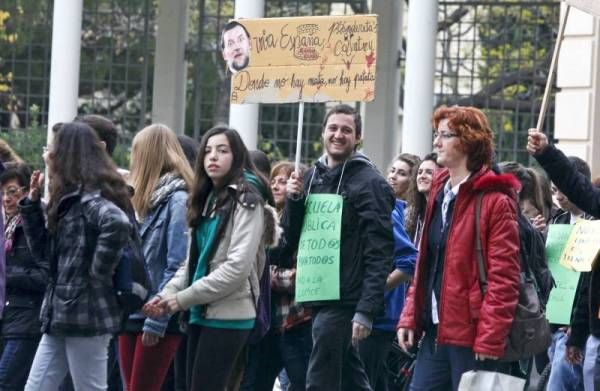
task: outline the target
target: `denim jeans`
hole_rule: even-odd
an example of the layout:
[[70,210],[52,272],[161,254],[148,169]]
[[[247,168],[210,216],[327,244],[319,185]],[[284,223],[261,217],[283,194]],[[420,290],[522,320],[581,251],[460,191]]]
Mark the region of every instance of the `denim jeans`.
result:
[[423,338],[418,351],[412,381],[410,387],[410,391],[436,391],[457,390],[463,373],[476,368],[476,362],[472,348],[447,345],[435,345],[435,338],[436,333],[430,330]]
[[307,322],[306,324],[299,325],[282,333],[271,329],[258,344],[250,345],[246,369],[240,391],[263,391],[272,390],[277,376],[284,367],[291,383],[290,391],[301,391],[305,390],[307,368],[312,348],[311,323]]
[[75,390],[104,391],[107,387],[107,371],[108,345],[111,338],[110,334],[88,337],[66,337],[44,334],[37,350],[25,388],[26,391],[56,391],[67,373],[70,372]]
[[28,338],[8,338],[4,339],[4,347],[0,361],[0,390],[7,391],[18,391],[23,390],[39,343],[40,337],[30,337]]
[[331,306],[321,307],[314,315],[312,332],[313,346],[310,358],[307,376],[307,391],[335,391],[345,390],[358,391],[371,389],[364,367],[357,350],[351,343],[352,331],[352,320],[355,311],[353,307]]
[[522,376],[519,362],[509,363],[496,360],[489,360],[479,361],[475,359],[475,355],[471,347],[465,347],[435,344],[436,330],[430,330],[425,335],[419,346],[412,381],[410,387],[410,391],[457,390],[463,373],[472,370],[484,370],[518,376]]
[[[283,369],[279,374],[277,378],[278,378],[281,390],[282,391],[290,391],[291,383],[288,375],[285,369]],[[305,387],[305,385],[302,386]]]
[[587,340],[585,350],[585,355],[583,365],[583,373],[584,391],[594,391],[594,381],[597,359],[598,361],[600,346],[600,338],[590,335]]
[[568,338],[564,331],[559,330],[553,334],[553,341],[548,353],[552,364],[550,376],[547,388],[548,390],[569,391],[577,391],[583,389],[583,381],[582,364],[571,365],[566,359],[566,342]]
[[[119,354],[118,349],[117,337],[113,336],[109,342],[107,366],[107,385],[108,383],[107,391],[121,391],[126,389],[120,369],[118,358]],[[70,374],[67,374],[59,388],[59,391],[75,391]]]
[[600,390],[600,355],[599,353],[596,357],[593,378],[594,376],[594,389],[596,390]]

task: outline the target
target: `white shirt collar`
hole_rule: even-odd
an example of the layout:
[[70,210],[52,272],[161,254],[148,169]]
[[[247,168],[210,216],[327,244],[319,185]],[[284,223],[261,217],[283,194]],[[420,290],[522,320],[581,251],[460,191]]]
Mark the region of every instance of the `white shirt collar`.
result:
[[447,193],[448,191],[452,191],[454,194],[455,197],[458,193],[459,189],[459,187],[469,179],[471,175],[471,173],[469,173],[461,182],[451,188],[449,187],[451,186],[450,179],[448,179],[444,187],[444,193]]

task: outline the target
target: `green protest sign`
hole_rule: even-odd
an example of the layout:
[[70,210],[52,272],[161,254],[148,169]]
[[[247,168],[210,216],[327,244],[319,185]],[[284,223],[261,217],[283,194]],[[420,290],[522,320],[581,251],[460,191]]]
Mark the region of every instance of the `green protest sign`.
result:
[[298,250],[295,298],[297,302],[336,300],[340,298],[340,253],[341,223],[343,204],[343,198],[335,194],[313,194],[308,197],[306,204],[304,219]]
[[546,253],[548,264],[556,283],[556,285],[551,292],[546,311],[548,320],[552,323],[566,325],[570,324],[570,316],[576,289],[580,273],[565,267],[560,264],[560,260],[573,229],[574,225],[558,224],[552,224],[549,227],[546,243]]

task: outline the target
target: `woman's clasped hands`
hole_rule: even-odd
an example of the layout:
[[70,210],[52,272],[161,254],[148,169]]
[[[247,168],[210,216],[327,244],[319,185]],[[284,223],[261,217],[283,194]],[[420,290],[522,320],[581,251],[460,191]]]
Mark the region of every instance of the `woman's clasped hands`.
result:
[[173,295],[166,295],[163,297],[156,295],[145,304],[142,309],[145,315],[152,318],[158,318],[166,315],[170,315],[181,310],[179,303],[177,302],[176,295],[172,294]]

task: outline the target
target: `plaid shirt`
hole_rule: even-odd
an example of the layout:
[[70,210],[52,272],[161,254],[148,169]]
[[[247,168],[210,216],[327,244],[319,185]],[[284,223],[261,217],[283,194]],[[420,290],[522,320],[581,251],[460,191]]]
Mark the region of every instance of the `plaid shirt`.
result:
[[296,268],[285,268],[271,265],[271,281],[273,313],[271,324],[273,328],[283,332],[306,322],[311,320],[311,310],[294,301],[294,297]]
[[112,281],[112,277],[120,258],[119,253],[126,243],[129,234],[130,224],[126,215],[116,205],[100,196],[99,192],[85,193],[74,192],[65,196],[61,199],[59,208],[64,210],[58,221],[57,235],[51,236],[45,227],[41,203],[26,199],[20,202],[20,211],[23,218],[23,227],[33,253],[51,261],[50,281],[43,302],[40,317],[43,332],[59,335],[74,336],[92,336],[119,332],[123,313],[117,301]]

